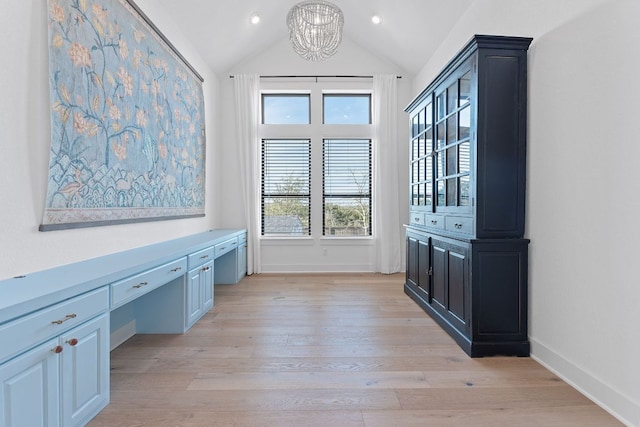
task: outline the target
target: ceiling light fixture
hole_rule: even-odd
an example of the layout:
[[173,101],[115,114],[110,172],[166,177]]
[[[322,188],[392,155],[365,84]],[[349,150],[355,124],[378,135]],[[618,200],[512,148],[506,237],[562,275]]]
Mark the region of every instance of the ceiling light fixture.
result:
[[377,25],[381,23],[382,22],[382,18],[380,16],[376,15],[373,15],[371,19],[372,23]]
[[309,0],[298,3],[291,8],[287,16],[290,40],[296,53],[307,60],[314,61],[320,61],[335,54],[342,38],[342,32],[344,21],[343,13],[337,6],[327,1],[315,0]]
[[260,16],[257,14],[253,14],[250,19],[250,22],[255,25],[256,23],[257,25],[260,21]]

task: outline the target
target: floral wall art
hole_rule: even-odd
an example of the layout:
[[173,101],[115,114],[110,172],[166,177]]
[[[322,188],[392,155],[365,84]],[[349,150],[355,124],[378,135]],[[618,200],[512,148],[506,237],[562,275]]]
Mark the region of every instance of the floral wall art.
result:
[[201,77],[157,30],[131,0],[49,0],[48,4],[51,129],[51,142],[48,187],[41,231],[130,222],[204,216],[205,151],[204,108]]

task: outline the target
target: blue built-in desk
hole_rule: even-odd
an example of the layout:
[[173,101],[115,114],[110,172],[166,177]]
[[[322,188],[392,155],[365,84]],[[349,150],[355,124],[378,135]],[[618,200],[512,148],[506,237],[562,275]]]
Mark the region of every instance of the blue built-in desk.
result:
[[82,426],[109,403],[109,351],[136,333],[184,333],[214,305],[214,283],[232,284],[240,280],[246,272],[246,230],[225,229],[210,231],[0,281],[0,426],[5,427],[36,425],[63,426]]

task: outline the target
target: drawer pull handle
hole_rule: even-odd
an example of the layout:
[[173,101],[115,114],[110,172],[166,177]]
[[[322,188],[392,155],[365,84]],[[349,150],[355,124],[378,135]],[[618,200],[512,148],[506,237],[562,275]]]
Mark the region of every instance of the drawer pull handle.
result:
[[462,224],[457,223],[454,225],[456,229],[460,229],[462,228]]
[[52,348],[51,352],[58,354],[62,352],[63,351],[63,347],[59,345]]
[[221,247],[220,250],[224,250],[227,248],[225,247]]
[[176,272],[181,270],[183,268],[181,267],[177,267],[173,269],[171,269],[171,272]]
[[199,258],[201,259],[205,259],[209,257],[209,255],[203,255]]
[[435,225],[437,224],[437,220],[431,220],[431,222],[434,226]]
[[66,315],[64,319],[60,320],[56,320],[51,322],[52,324],[56,324],[59,325],[67,321],[76,317],[78,316],[75,313],[73,314]]
[[149,282],[142,282],[137,285],[132,285],[134,286],[132,287],[137,289],[142,287],[149,284],[147,283]]
[[203,271],[205,272],[210,270],[212,268],[209,266],[205,267],[203,267],[202,270]]
[[67,341],[66,342],[71,346],[76,346],[78,344],[78,340],[75,338],[73,338]]

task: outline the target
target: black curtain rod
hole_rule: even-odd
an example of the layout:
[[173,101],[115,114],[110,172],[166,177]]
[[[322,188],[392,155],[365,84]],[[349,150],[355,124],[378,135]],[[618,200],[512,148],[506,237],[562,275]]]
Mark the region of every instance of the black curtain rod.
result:
[[[270,78],[316,78],[314,79],[323,78],[373,78],[373,75],[261,75],[258,77],[267,79]],[[395,76],[400,80],[403,76]],[[234,78],[234,75],[230,75],[229,78]]]

